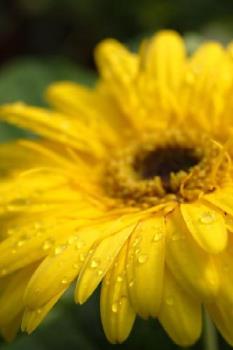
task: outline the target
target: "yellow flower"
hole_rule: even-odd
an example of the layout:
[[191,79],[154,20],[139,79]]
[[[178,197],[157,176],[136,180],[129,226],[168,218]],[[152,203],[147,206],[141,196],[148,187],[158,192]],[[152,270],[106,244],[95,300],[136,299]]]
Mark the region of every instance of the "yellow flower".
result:
[[130,332],[137,314],[144,318],[153,317],[158,319],[171,338],[180,345],[190,345],[198,339],[202,326],[202,306],[206,309],[220,331],[228,342],[233,344],[232,324],[233,320],[233,173],[232,169],[233,147],[231,142],[233,119],[233,45],[225,49],[215,42],[204,43],[191,57],[187,56],[182,39],[173,31],[163,31],[143,43],[138,54],[131,53],[116,40],[106,40],[98,46],[95,53],[100,78],[94,89],[69,82],[56,83],[48,88],[47,97],[54,109],[48,110],[18,103],[2,106],[0,110],[1,119],[32,131],[41,136],[40,140],[24,140],[0,146],[1,183],[0,188],[1,231],[0,258],[0,326],[2,334],[9,340],[13,337],[22,323],[22,329],[29,333],[34,330],[73,281],[78,277],[75,292],[75,302],[83,304],[101,282],[101,318],[106,336],[112,343],[125,341]]

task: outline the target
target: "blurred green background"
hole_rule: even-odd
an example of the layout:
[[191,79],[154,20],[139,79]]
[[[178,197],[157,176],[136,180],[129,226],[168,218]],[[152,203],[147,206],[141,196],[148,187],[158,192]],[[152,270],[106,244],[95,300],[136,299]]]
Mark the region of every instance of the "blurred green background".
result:
[[[0,0],[0,103],[22,100],[32,104],[43,105],[43,90],[51,81],[67,79],[91,85],[95,80],[96,75],[92,52],[95,45],[102,39],[111,36],[123,41],[131,47],[135,47],[141,38],[163,28],[171,28],[177,30],[185,36],[188,46],[191,51],[203,40],[216,39],[224,43],[228,42],[233,36],[233,0],[228,0],[127,0]],[[90,350],[117,349],[128,350],[155,349],[162,350],[179,349],[166,335],[158,323],[153,320],[146,321],[138,320],[129,340],[122,345],[112,346],[105,340],[99,319],[98,298],[98,291],[88,303],[81,307],[73,304],[72,297],[72,291],[69,291],[41,326],[31,336],[21,335],[11,344],[0,343],[0,349],[21,350],[73,349]],[[28,134],[23,131],[5,124],[0,124],[0,142]],[[230,349],[219,336],[220,350]],[[202,349],[202,340],[192,348],[193,349]]]

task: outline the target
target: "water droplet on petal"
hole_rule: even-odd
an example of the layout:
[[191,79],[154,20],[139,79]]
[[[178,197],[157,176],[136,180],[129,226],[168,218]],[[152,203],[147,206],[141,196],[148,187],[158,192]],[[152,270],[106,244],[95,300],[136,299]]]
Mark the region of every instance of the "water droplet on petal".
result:
[[215,220],[216,222],[216,218],[213,212],[209,212],[207,211],[206,213],[205,211],[199,219],[199,221],[203,224],[210,224],[214,222]]
[[98,270],[97,274],[99,275],[97,276],[102,276],[103,274],[103,270],[99,269],[101,270]]
[[17,246],[19,247],[23,246],[26,242],[28,238],[27,235],[25,235],[21,236],[21,239],[17,242]]
[[152,242],[157,242],[161,240],[163,236],[163,233],[161,232],[156,232],[153,237]]
[[38,308],[36,311],[36,312],[39,316],[42,312],[41,308]]
[[146,262],[148,258],[149,257],[145,254],[140,254],[137,259],[140,264],[142,264]]
[[68,283],[68,280],[65,278],[63,278],[61,282],[63,285],[64,283],[64,285]]
[[53,243],[53,240],[52,239],[49,239],[45,240],[42,246],[43,251],[44,250],[46,250],[50,249]]
[[133,280],[129,282],[129,287],[132,288],[134,284],[134,281]]
[[123,279],[121,275],[117,276],[117,280],[116,278],[117,282],[119,282],[119,283],[123,281]]
[[138,235],[134,240],[132,244],[133,247],[136,247],[139,243],[141,239],[140,235],[139,237]]
[[62,253],[66,248],[66,245],[60,245],[56,247],[55,247],[54,251],[54,255],[58,255]]
[[111,307],[113,313],[117,313],[118,309],[118,304],[117,303],[113,303],[112,305],[112,309]]
[[94,269],[97,268],[98,264],[99,264],[97,260],[93,259],[92,259],[90,263],[90,267]]

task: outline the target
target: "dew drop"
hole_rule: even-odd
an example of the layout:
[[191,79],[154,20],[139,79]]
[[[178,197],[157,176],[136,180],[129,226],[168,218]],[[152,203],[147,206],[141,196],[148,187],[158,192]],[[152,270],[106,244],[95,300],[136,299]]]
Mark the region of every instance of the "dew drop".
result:
[[39,316],[42,312],[41,308],[38,308],[36,311],[36,312]]
[[102,276],[103,274],[103,270],[99,269],[101,270],[98,270],[97,274],[98,276]]
[[66,245],[60,245],[56,247],[55,247],[54,251],[54,255],[58,255],[62,253],[66,248]]
[[45,240],[42,246],[42,249],[46,251],[46,250],[50,249],[53,243],[53,240],[52,239],[49,239]]
[[141,239],[140,235],[139,237],[138,235],[134,240],[132,244],[133,247],[136,247],[139,243]]
[[61,282],[63,285],[67,284],[68,282],[69,281],[65,278],[63,278]]
[[129,282],[129,287],[132,288],[134,284],[134,281],[133,280]]
[[22,247],[26,242],[27,238],[26,237],[22,237],[17,243],[18,248],[19,247]]
[[98,264],[99,264],[97,260],[93,259],[92,259],[90,263],[90,267],[94,269],[97,268]]
[[122,276],[121,275],[117,276],[117,280],[116,278],[117,282],[121,283],[123,280]]
[[199,219],[199,221],[203,224],[210,224],[214,222],[215,220],[216,222],[216,218],[214,214],[215,213],[209,212],[207,211],[206,213],[205,211]]
[[113,313],[117,313],[118,309],[118,305],[116,302],[112,304],[112,308],[111,308]]
[[146,262],[148,257],[146,254],[140,254],[137,259],[140,264],[142,264]]
[[78,269],[79,268],[79,264],[78,263],[74,263],[73,266],[74,269]]
[[162,232],[158,232],[156,233],[155,233],[153,237],[152,242],[157,242],[161,240],[163,236],[163,233]]

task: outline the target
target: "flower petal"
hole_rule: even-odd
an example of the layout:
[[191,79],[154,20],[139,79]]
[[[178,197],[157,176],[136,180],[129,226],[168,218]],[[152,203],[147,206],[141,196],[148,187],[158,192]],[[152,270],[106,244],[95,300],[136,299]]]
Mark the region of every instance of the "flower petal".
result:
[[182,289],[177,283],[169,272],[170,271],[166,271],[165,276],[164,289],[163,293],[163,297],[159,314],[159,320],[173,341],[181,346],[187,346],[191,345],[199,338],[201,331],[201,306],[197,299],[193,297]]
[[78,279],[76,287],[75,295],[75,299],[77,303],[83,304],[93,292],[104,276],[113,263],[114,260],[118,253],[129,236],[134,230],[136,225],[135,223],[123,229],[111,236],[106,238],[98,244],[96,248],[93,248],[93,252],[88,256],[83,266]]
[[167,222],[168,238],[166,254],[166,262],[173,275],[182,286],[189,292],[200,297],[202,299],[206,299],[213,298],[218,293],[219,287],[219,277],[212,257],[204,251],[199,246],[192,238],[186,227],[180,212],[178,208],[173,213],[167,216]]
[[181,204],[181,212],[183,216],[185,222],[189,231],[200,246],[209,253],[215,254],[220,252],[224,250],[227,244],[227,232],[225,222],[223,216],[215,210],[207,206],[200,203],[193,203],[189,204]]
[[98,158],[104,156],[104,151],[103,146],[98,139],[98,135],[94,133],[82,123],[77,120],[67,120],[66,116],[58,113],[41,108],[29,106],[19,103],[9,105],[5,105],[0,108],[0,119],[16,125],[30,130],[53,141],[61,143],[83,152],[88,153]]
[[32,274],[36,267],[34,264],[28,267],[19,271],[14,274],[7,277],[6,278],[5,286],[2,288],[0,296],[0,328],[3,328],[9,324],[11,324],[14,320],[23,310],[24,305],[23,304],[23,297],[25,289]]
[[184,71],[185,61],[185,47],[184,42],[180,36],[176,32],[167,30],[166,31],[162,31],[157,34],[145,43],[141,53],[142,59],[141,66],[147,71],[149,75],[155,78],[161,86],[167,88],[174,89],[178,87],[181,81],[182,75]]
[[208,202],[230,215],[233,216],[233,188],[232,186],[228,186],[218,190],[211,194],[208,194],[204,196],[204,200]]
[[233,317],[232,310],[233,304],[228,302],[225,302],[223,298],[218,298],[218,302],[211,304],[207,304],[207,309],[209,313],[217,328],[220,332],[226,341],[232,346],[233,346],[233,336],[232,331]]
[[31,334],[43,320],[55,304],[60,298],[65,291],[67,289],[64,289],[55,296],[47,303],[40,308],[33,310],[26,308],[23,315],[21,329],[29,334]]
[[95,57],[100,73],[102,77],[110,82],[118,84],[124,86],[129,82],[133,80],[137,72],[138,68],[138,60],[136,55],[130,52],[121,44],[117,41],[113,39],[106,39],[99,44],[96,48]]
[[4,339],[8,342],[9,342],[13,341],[16,336],[18,331],[19,331],[22,318],[22,313],[19,313],[9,324],[5,325],[4,326],[0,328],[0,332]]
[[128,336],[132,328],[135,318],[135,312],[130,304],[127,289],[126,273],[125,268],[127,256],[127,248],[125,245],[122,249],[116,260],[115,264],[105,277],[102,283],[100,304],[101,310],[101,318],[103,326],[106,336],[111,343],[120,343],[124,341]]
[[[89,252],[93,249],[98,242],[129,226],[133,222],[137,222],[134,217],[128,217],[124,218],[112,219],[110,218],[104,222],[90,225],[76,230],[76,232],[69,236],[54,247],[53,251],[50,254],[40,265],[33,275],[29,283],[25,293],[25,303],[29,308],[34,309],[40,308],[44,304],[48,302],[52,298],[71,283],[79,273]],[[64,233],[68,229],[63,228]],[[75,225],[72,229],[75,230]]]
[[134,308],[142,317],[146,318],[150,316],[156,317],[159,310],[162,294],[165,249],[165,241],[166,235],[164,217],[157,216],[146,219],[139,223],[132,235],[130,241],[128,253],[127,275],[129,290],[130,300]]

